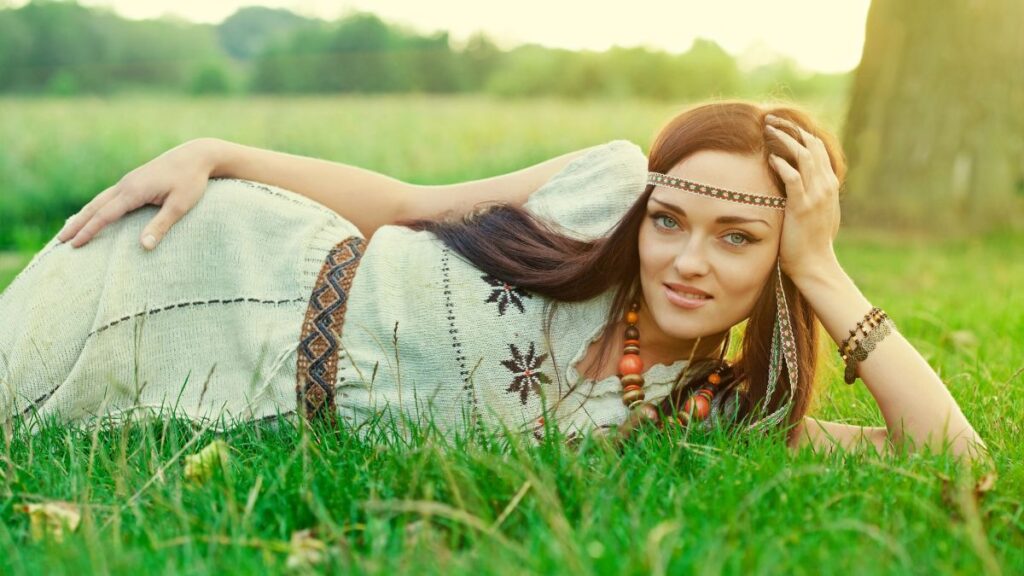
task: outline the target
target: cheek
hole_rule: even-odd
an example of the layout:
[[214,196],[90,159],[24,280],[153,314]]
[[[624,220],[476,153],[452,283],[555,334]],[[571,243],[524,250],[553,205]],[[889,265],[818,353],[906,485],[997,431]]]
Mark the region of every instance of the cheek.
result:
[[638,254],[640,262],[641,270],[652,272],[658,271],[672,264],[674,260],[676,248],[671,243],[659,241],[654,235],[656,231],[652,230],[645,224],[641,229],[638,238]]
[[752,264],[748,261],[729,267],[728,271],[722,271],[723,277],[723,284],[727,286],[731,299],[737,307],[742,307],[747,314],[753,307],[766,284],[774,280],[774,270],[775,260],[773,259],[767,262],[761,261]]
[[674,277],[674,273],[670,270],[673,264],[674,259],[672,254],[664,250],[650,250],[645,254],[641,254],[640,259],[640,273],[642,282],[649,287],[659,285],[662,278],[666,276]]

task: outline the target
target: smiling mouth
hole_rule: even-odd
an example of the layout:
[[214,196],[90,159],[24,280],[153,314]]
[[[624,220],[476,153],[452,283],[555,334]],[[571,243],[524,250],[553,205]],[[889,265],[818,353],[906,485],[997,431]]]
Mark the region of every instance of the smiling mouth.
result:
[[695,301],[704,301],[714,298],[708,295],[700,294],[692,292],[677,290],[668,285],[665,285],[666,288],[670,290],[674,293],[685,299]]
[[665,293],[665,298],[672,304],[677,307],[689,310],[694,310],[703,307],[713,298],[709,296],[693,294],[688,294],[683,292],[679,292],[664,284],[663,289]]

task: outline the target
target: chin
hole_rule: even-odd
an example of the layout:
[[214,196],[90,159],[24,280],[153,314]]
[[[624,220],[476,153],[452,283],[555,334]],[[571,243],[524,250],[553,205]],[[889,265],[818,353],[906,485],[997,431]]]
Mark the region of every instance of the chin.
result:
[[[707,320],[715,316],[714,312],[708,315],[710,304],[701,309],[692,311],[678,309],[670,303],[666,303],[652,309],[654,320],[658,327],[665,335],[675,339],[684,340],[691,340],[708,336],[723,331],[723,327],[710,325]],[[699,312],[701,317],[695,317],[692,312]]]

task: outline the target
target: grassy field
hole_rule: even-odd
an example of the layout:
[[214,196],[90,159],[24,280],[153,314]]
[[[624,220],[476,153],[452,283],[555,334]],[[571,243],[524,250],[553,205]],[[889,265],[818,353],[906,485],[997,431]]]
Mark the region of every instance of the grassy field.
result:
[[[0,167],[6,190],[0,196],[0,250],[33,250],[55,234],[68,216],[131,170],[175,146],[196,137],[209,136],[292,153],[322,157],[375,170],[415,183],[443,183],[486,177],[517,169],[563,153],[616,138],[632,139],[646,150],[661,124],[682,108],[682,104],[622,102],[498,101],[477,97],[263,98],[190,100],[170,97],[93,99],[24,99],[0,97]],[[842,128],[844,103],[826,101],[804,105],[833,129]]]
[[[860,453],[790,455],[777,440],[742,444],[723,436],[647,434],[619,454],[585,442],[576,452],[550,442],[533,450],[508,441],[451,442],[424,433],[408,444],[390,438],[385,430],[313,434],[290,425],[246,425],[220,434],[180,421],[127,424],[107,430],[79,430],[48,423],[38,435],[6,429],[0,455],[0,574],[166,573],[213,574],[348,570],[355,573],[777,574],[1018,574],[1024,572],[1024,395],[1024,262],[1018,256],[1021,234],[950,240],[844,230],[837,243],[840,260],[870,300],[885,310],[937,371],[994,455],[999,479],[990,487],[982,470],[963,471],[942,453],[881,457]],[[182,140],[206,134],[282,150],[331,157],[424,183],[490,175],[586,144],[624,136],[645,145],[673,107],[639,104],[498,103],[480,99],[382,99],[378,100],[228,101],[38,102],[0,101],[0,136],[16,145],[0,150],[0,161],[17,169],[14,190],[56,191],[72,184],[76,201],[90,197],[124,172]],[[822,418],[864,425],[884,425],[875,402],[862,384],[842,384],[835,355],[829,355],[812,413]],[[61,540],[32,538],[32,523],[22,504],[71,501],[83,512],[79,528]],[[186,480],[185,459],[217,439],[227,442],[229,456],[202,481]],[[22,235],[28,249],[0,254],[0,290],[56,229]],[[817,109],[833,127],[840,124],[838,109]]]

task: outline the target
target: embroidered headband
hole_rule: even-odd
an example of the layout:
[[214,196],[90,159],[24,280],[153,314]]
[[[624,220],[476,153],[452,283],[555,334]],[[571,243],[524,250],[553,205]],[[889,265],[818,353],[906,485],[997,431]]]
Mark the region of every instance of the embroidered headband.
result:
[[648,172],[648,184],[665,186],[680,189],[689,192],[748,205],[761,206],[783,210],[786,204],[786,199],[782,197],[751,194],[718,188],[699,183],[654,172]]

